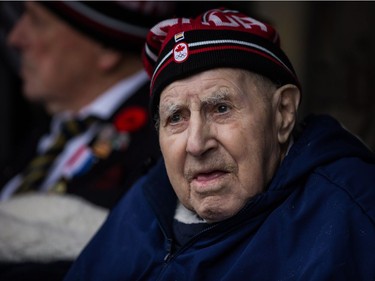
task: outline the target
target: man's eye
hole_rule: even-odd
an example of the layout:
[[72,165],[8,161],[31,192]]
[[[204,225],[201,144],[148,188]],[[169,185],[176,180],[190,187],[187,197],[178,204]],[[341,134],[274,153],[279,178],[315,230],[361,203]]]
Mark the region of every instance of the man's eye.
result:
[[180,122],[182,118],[181,114],[176,113],[172,115],[171,115],[169,119],[170,121],[170,123],[176,123]]
[[229,107],[228,106],[224,104],[221,104],[217,106],[217,112],[220,113],[224,113],[228,111],[229,109]]

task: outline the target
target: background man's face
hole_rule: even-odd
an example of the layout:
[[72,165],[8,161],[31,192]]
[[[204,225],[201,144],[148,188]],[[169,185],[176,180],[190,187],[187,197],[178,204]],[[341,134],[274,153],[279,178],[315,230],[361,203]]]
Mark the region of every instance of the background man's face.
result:
[[101,46],[85,36],[80,34],[39,4],[34,2],[25,2],[25,12],[13,29],[8,38],[9,44],[19,49],[21,57],[21,74],[24,84],[24,93],[29,100],[45,103],[47,106],[54,103],[61,104],[61,107],[65,107],[69,108],[69,103],[73,102],[82,89],[83,85],[92,78],[97,56]]

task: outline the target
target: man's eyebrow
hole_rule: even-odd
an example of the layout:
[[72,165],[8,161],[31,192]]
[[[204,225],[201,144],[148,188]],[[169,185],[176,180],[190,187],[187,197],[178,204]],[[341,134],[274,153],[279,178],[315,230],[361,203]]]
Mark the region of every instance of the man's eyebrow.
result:
[[202,99],[202,104],[208,105],[217,104],[226,100],[229,100],[230,98],[230,94],[228,90],[224,89],[220,89],[212,94],[212,95]]
[[182,107],[177,104],[170,102],[165,103],[161,104],[159,108],[159,112],[162,113],[169,115],[174,113],[178,111],[178,110]]

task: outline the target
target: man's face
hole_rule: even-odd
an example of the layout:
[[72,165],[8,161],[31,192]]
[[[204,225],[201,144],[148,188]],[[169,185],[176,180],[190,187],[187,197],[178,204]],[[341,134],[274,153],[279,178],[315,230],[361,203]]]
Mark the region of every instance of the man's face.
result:
[[99,45],[74,30],[38,3],[32,2],[25,2],[25,11],[24,13],[8,37],[8,41],[10,45],[19,49],[21,57],[21,73],[24,83],[24,93],[29,100],[45,103],[46,107],[57,108],[69,108],[70,103],[74,103],[88,81],[92,80],[97,54],[99,50]]
[[200,216],[210,222],[220,221],[230,217],[237,213],[251,197],[263,191],[273,175],[280,161],[280,149],[277,136],[277,127],[275,123],[276,111],[271,98],[267,99],[265,95],[272,95],[254,83],[253,74],[244,71],[232,69],[215,69],[172,83],[162,92],[160,102],[160,143],[170,181],[180,201],[189,209],[194,211]]

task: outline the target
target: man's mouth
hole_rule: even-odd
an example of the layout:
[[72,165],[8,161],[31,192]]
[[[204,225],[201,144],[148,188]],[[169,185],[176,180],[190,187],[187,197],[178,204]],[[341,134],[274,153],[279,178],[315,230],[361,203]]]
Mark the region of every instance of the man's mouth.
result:
[[227,172],[220,170],[211,170],[213,171],[205,172],[200,172],[195,174],[193,178],[194,181],[203,182],[210,181],[220,177],[227,173]]

